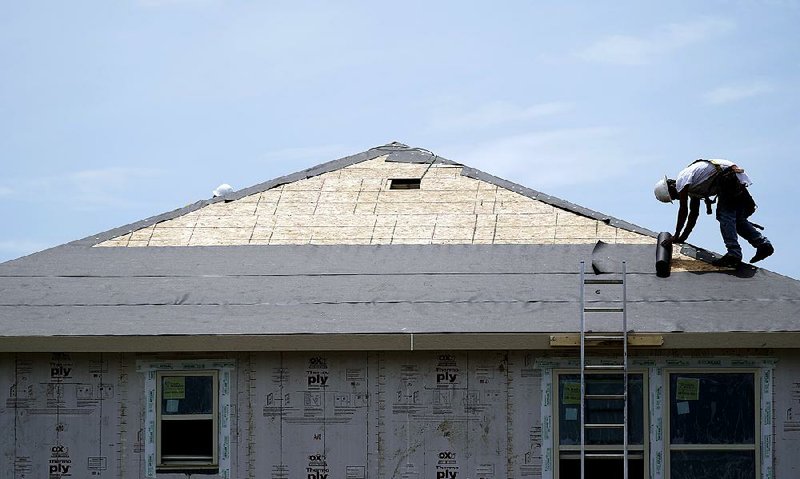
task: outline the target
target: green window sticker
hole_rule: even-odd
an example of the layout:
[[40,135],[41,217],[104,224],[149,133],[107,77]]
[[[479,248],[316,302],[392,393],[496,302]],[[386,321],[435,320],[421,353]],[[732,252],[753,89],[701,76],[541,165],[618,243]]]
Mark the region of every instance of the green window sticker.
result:
[[562,404],[580,404],[581,385],[577,382],[563,382],[562,400]]
[[163,399],[185,399],[185,377],[163,377],[163,388],[162,393]]
[[693,401],[699,399],[699,394],[700,382],[699,378],[679,378],[677,380],[675,397],[677,401]]

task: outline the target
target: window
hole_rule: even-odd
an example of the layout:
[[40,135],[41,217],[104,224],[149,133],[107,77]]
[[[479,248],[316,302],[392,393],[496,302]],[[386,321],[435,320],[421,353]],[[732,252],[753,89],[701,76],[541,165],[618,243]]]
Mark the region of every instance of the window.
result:
[[[558,439],[555,462],[557,479],[580,479],[581,426],[580,421],[580,373],[557,373],[557,407],[554,436]],[[646,375],[641,372],[629,372],[628,377],[628,462],[630,479],[644,479],[648,473],[648,461],[647,392]],[[586,423],[619,424],[623,422],[624,404],[621,399],[594,399],[585,403]],[[586,429],[586,455],[593,453],[622,453],[623,430],[619,428]],[[586,374],[586,393],[592,395],[620,395],[624,388],[623,376],[619,374]],[[585,464],[586,479],[603,479],[622,476],[623,463],[621,458],[595,458],[587,456]]]
[[669,477],[676,479],[755,479],[759,470],[759,436],[756,425],[760,422],[757,401],[757,382],[755,371],[740,371],[722,372],[675,371],[669,372],[668,391],[669,405],[667,409],[669,433],[668,459]]
[[421,178],[394,178],[389,180],[389,189],[392,190],[419,189],[420,189],[421,185]]
[[156,452],[157,470],[213,470],[219,467],[218,446],[218,371],[158,371],[156,385],[157,409],[156,420],[157,435]]

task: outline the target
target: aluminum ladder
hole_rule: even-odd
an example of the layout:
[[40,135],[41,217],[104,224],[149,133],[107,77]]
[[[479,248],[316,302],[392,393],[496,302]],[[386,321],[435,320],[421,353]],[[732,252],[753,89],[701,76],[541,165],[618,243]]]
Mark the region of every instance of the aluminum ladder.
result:
[[[623,459],[623,479],[628,479],[628,334],[626,309],[627,303],[626,280],[626,262],[622,261],[622,272],[614,275],[614,279],[586,277],[585,270],[585,262],[581,260],[580,265],[580,363],[581,367],[580,378],[580,413],[581,435],[580,463],[581,479],[585,479],[585,458]],[[622,452],[606,452],[586,453],[586,429],[622,429]],[[623,401],[623,423],[586,423],[586,407],[587,403],[604,400]],[[587,394],[586,385],[587,372],[621,376],[623,385],[622,394]],[[587,286],[595,287],[599,285],[616,285],[621,287],[621,300],[607,301],[606,304],[615,302],[615,306],[587,306],[586,295]],[[607,361],[591,362],[587,355],[587,342],[593,344],[614,344],[622,350],[618,361],[612,362]],[[590,320],[598,313],[608,313],[620,316],[621,328],[619,332],[593,332],[587,325],[587,312]]]

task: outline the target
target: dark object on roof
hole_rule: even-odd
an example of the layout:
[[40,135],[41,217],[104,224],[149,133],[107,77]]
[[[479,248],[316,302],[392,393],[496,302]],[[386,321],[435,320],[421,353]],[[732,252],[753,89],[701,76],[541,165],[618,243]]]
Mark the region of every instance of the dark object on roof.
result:
[[665,278],[670,276],[672,256],[672,235],[667,232],[663,232],[658,235],[656,245],[656,273],[658,277]]

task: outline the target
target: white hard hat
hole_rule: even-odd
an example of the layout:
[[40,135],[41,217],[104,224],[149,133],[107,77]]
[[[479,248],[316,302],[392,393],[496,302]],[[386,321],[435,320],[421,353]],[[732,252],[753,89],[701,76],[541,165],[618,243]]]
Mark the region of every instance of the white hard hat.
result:
[[666,203],[672,203],[673,201],[669,191],[668,182],[669,181],[666,176],[655,184],[654,191],[655,197],[660,201]]

